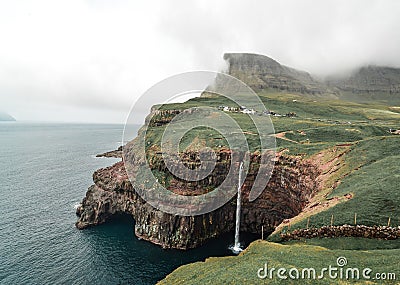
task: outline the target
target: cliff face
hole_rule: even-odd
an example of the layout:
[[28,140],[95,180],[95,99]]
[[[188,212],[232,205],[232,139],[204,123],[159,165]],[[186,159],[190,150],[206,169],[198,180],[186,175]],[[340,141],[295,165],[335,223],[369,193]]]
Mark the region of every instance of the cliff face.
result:
[[371,66],[363,67],[358,70],[349,77],[342,79],[332,79],[327,81],[329,85],[337,88],[342,91],[350,92],[355,93],[377,93],[396,94],[400,93],[400,69],[387,67]]
[[224,55],[224,59],[227,61],[229,66],[228,73],[233,76],[241,80],[255,90],[260,90],[270,88],[285,91],[304,93],[315,94],[331,93],[323,83],[316,80],[307,72],[301,71],[282,65],[276,61],[266,56],[254,54],[232,53],[228,53]]
[[284,91],[306,94],[330,96],[339,96],[343,93],[366,94],[379,94],[396,95],[400,94],[400,68],[376,66],[367,66],[359,69],[351,75],[340,78],[331,77],[324,81],[320,81],[314,78],[309,73],[291,68],[283,65],[269,57],[257,54],[235,53],[228,53],[223,56],[229,65],[227,73],[243,81],[253,89],[259,91],[267,88]]
[[[148,204],[138,195],[128,179],[123,162],[119,162],[109,167],[96,171],[93,176],[94,185],[89,188],[81,205],[77,210],[78,219],[76,226],[80,229],[103,223],[114,214],[123,213],[131,215],[135,221],[135,232],[136,236],[167,248],[173,248],[186,249],[198,246],[206,241],[223,233],[234,230],[235,222],[236,197],[218,209],[206,214],[195,216],[180,216],[164,213]],[[241,231],[256,233],[261,233],[261,225],[266,233],[270,232],[285,219],[295,216],[304,208],[308,200],[320,187],[317,177],[321,174],[319,169],[310,162],[299,158],[280,155],[277,158],[276,166],[268,185],[260,196],[254,201],[250,203],[248,197],[257,170],[251,167],[242,189]],[[168,190],[185,195],[191,192],[201,190],[220,183],[229,167],[230,152],[224,152],[217,163],[219,174],[214,174],[205,182],[194,182],[188,183],[177,178],[173,177],[170,182]],[[152,165],[156,169],[166,171],[161,157],[154,157]],[[260,155],[253,155],[251,159],[257,165],[260,159]],[[188,158],[193,156],[187,154]],[[180,192],[184,188],[184,193]]]
[[[195,216],[181,216],[165,213],[155,208],[141,198],[138,193],[149,189],[134,189],[127,176],[123,161],[112,166],[96,171],[93,176],[94,185],[90,187],[77,211],[78,219],[76,226],[80,229],[106,222],[113,214],[124,213],[132,216],[135,221],[135,235],[166,248],[186,249],[195,247],[220,234],[234,230],[235,220],[236,197],[221,207],[209,213]],[[253,233],[261,233],[261,226],[268,234],[284,220],[296,216],[302,211],[313,194],[321,189],[322,172],[327,173],[327,165],[322,171],[316,161],[280,154],[274,158],[275,166],[272,176],[261,195],[254,202],[249,202],[248,197],[257,173],[260,160],[260,154],[252,154],[250,168],[242,189],[241,231]],[[238,78],[257,90],[267,88],[313,94],[330,92],[325,85],[314,80],[309,74],[286,67],[267,57],[249,54],[226,54],[225,58],[229,63],[229,73]],[[211,191],[220,185],[229,171],[231,154],[229,150],[221,148],[216,150],[217,158],[215,170],[205,179],[194,182],[187,182],[171,174],[165,165],[160,151],[155,142],[160,135],[159,131],[183,110],[174,109],[164,110],[152,110],[145,123],[153,133],[152,139],[147,156],[151,170],[161,175],[161,181],[168,190],[180,195],[198,195]],[[137,153],[135,139],[124,147],[125,161],[133,161],[133,173],[138,173],[146,159]],[[179,155],[185,165],[196,167],[197,155],[187,150]],[[122,150],[102,154],[106,156],[122,156]],[[142,128],[138,136],[145,136]],[[351,82],[360,82],[362,79],[355,79]]]

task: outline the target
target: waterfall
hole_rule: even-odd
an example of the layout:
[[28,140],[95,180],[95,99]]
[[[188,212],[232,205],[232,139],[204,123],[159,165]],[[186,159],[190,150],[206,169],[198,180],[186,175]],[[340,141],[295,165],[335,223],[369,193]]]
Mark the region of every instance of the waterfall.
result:
[[240,228],[240,224],[241,204],[241,192],[242,178],[243,166],[243,162],[240,163],[239,172],[239,177],[237,191],[238,189],[237,197],[236,216],[236,217],[235,238],[234,243],[232,250],[234,253],[238,253],[243,250],[240,247],[239,232]]

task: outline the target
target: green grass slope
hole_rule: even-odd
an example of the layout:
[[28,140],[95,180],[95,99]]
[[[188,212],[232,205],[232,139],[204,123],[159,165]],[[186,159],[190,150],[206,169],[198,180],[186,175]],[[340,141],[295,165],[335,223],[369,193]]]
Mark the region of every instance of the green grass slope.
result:
[[[332,190],[326,189],[318,201],[322,203],[350,194],[352,199],[343,199],[331,206],[293,220],[290,224],[290,230],[297,228],[305,228],[308,220],[310,228],[330,225],[333,216],[333,225],[354,224],[355,213],[358,225],[387,225],[389,217],[391,226],[400,226],[400,173],[400,135],[391,134],[388,129],[400,129],[400,107],[393,102],[375,101],[366,99],[353,101],[275,92],[265,92],[259,94],[266,108],[280,114],[294,112],[298,115],[294,118],[282,117],[271,117],[275,130],[278,150],[286,150],[289,155],[301,155],[306,158],[313,158],[318,154],[345,145],[346,152],[341,163],[341,171],[332,174],[332,178],[339,182],[337,187]],[[307,240],[285,242],[285,245],[258,241],[254,242],[244,253],[237,257],[211,258],[206,261],[184,266],[176,270],[159,284],[261,284],[279,284],[282,280],[262,280],[257,277],[257,269],[267,261],[274,267],[280,266],[301,268],[305,267],[335,264],[337,256],[346,256],[351,266],[368,266],[376,272],[395,272],[400,279],[399,266],[400,240],[388,241],[357,238],[320,238]],[[223,98],[214,96],[195,98],[185,103],[162,106],[163,108],[182,109],[192,106],[209,104],[209,106],[232,105]],[[256,132],[244,114],[232,114],[238,122],[247,132]],[[351,281],[323,279],[318,280],[318,284],[346,284]],[[206,136],[198,136],[194,133],[187,137],[186,147],[193,138],[210,141]],[[283,283],[314,284],[315,280],[301,280],[301,282],[286,279]],[[208,135],[220,143],[225,143],[217,134]],[[162,131],[162,127],[156,127],[151,130],[154,136]],[[279,242],[279,231],[268,239]],[[365,284],[383,283],[376,280],[362,280]],[[280,229],[286,232],[289,227],[285,226]],[[216,142],[212,147],[218,147]],[[252,147],[257,148],[256,142]]]
[[[396,280],[376,280],[382,277],[393,279],[400,276],[398,264],[400,264],[400,249],[363,251],[357,250],[333,250],[318,246],[297,244],[285,245],[263,241],[255,241],[245,251],[238,256],[230,257],[210,258],[203,262],[199,262],[183,266],[174,271],[158,284],[186,284],[305,284],[384,284],[395,284]],[[321,274],[322,268],[328,268],[330,266],[343,269],[342,279],[338,268],[336,279],[330,277],[327,271]],[[267,262],[269,271],[267,277],[262,280],[257,273],[259,269],[264,267]],[[288,271],[295,267],[299,273],[299,279],[290,279]],[[346,257],[347,265],[339,267],[336,260],[340,257]],[[359,280],[346,269],[357,268],[360,273]],[[276,274],[279,268],[286,268],[286,273],[280,274],[288,278],[283,280]],[[301,271],[306,268],[315,268],[315,280],[313,274],[308,275],[308,271],[304,271],[304,279]],[[364,278],[361,273],[365,268],[369,268],[373,271],[367,275],[370,279]],[[296,271],[292,270],[292,276],[296,277]],[[272,272],[271,279],[269,274],[272,268],[276,269]],[[395,273],[390,278],[388,273]],[[265,271],[259,272],[262,277]],[[332,277],[336,276],[333,270]]]

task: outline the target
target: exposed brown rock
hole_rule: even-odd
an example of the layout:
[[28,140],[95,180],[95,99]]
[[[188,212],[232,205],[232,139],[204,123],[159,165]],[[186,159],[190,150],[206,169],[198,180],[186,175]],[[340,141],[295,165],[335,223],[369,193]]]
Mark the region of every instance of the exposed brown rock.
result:
[[309,73],[295,69],[282,65],[273,59],[263,55],[242,53],[226,53],[223,58],[228,62],[229,66],[228,73],[244,82],[256,91],[269,88],[284,91],[313,94],[325,94],[332,93],[325,85],[325,84],[313,78]]
[[[80,229],[105,222],[111,216],[118,213],[127,213],[135,219],[135,234],[139,237],[159,245],[165,248],[174,248],[185,249],[199,246],[207,240],[234,229],[235,219],[235,198],[220,208],[210,213],[197,216],[184,217],[164,213],[154,208],[143,200],[132,187],[125,171],[123,161],[109,167],[96,171],[93,176],[95,185],[91,186],[77,211],[79,219],[75,226]],[[263,225],[265,233],[270,232],[285,219],[295,216],[304,208],[308,200],[319,187],[316,177],[320,174],[319,170],[308,161],[303,160],[299,157],[278,156],[275,169],[267,186],[261,195],[254,202],[249,202],[248,197],[252,184],[257,172],[256,167],[250,168],[242,190],[242,196],[241,231],[260,233]],[[201,193],[204,188],[220,184],[229,168],[230,152],[223,149],[219,154],[217,166],[214,174],[208,179],[194,183],[188,183],[173,177],[169,190],[180,193],[177,189],[185,189],[185,195],[192,191]],[[160,156],[153,156],[152,168],[167,171]],[[197,159],[190,153],[185,153],[184,158],[189,163]],[[254,154],[251,159],[257,165],[261,155]]]
[[96,157],[100,157],[117,158],[122,158],[122,146],[121,146],[116,150],[115,150],[107,152],[101,154],[97,154]]

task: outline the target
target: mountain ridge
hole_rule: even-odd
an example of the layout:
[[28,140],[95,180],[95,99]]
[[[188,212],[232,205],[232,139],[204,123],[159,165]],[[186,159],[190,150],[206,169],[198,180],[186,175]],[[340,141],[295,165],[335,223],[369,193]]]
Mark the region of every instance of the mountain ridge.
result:
[[328,88],[322,83],[315,79],[307,72],[295,69],[294,68],[282,65],[277,61],[269,57],[262,55],[247,53],[224,53],[224,59],[228,64],[228,74],[229,74],[241,80],[257,91],[269,88],[285,91],[314,94],[318,94],[329,93]]
[[400,68],[389,67],[385,66],[371,65],[367,65],[359,68],[348,76],[344,78],[335,79],[333,78],[326,80],[328,86],[332,86],[337,88],[342,91],[356,93],[384,93],[393,94],[400,93]]
[[329,77],[324,80],[320,80],[315,76],[307,72],[283,65],[277,61],[267,56],[249,53],[225,53],[223,58],[227,61],[228,65],[227,73],[241,80],[258,92],[265,89],[269,89],[315,95],[327,95],[339,97],[343,96],[348,93],[360,95],[365,94],[383,95],[384,97],[388,95],[400,98],[400,68],[374,65],[363,66],[348,75],[344,76]]

